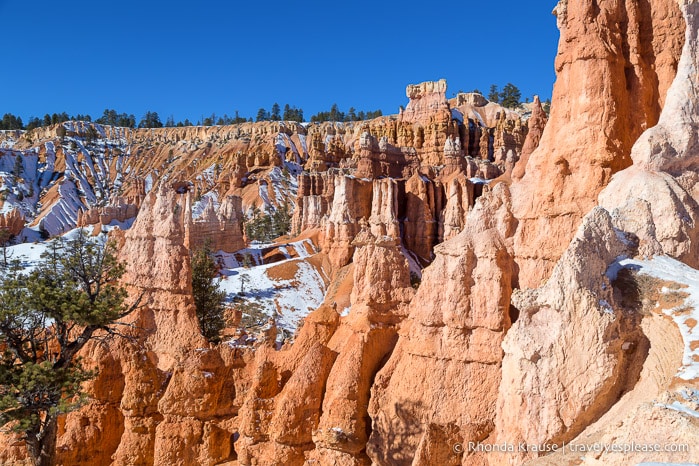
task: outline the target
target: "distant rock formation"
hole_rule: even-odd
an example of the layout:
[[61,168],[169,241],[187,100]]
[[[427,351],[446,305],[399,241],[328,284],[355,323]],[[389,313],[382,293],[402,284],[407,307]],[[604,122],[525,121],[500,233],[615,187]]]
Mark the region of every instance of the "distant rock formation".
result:
[[21,232],[24,227],[25,223],[24,217],[18,209],[14,209],[6,213],[0,214],[0,229],[5,230],[12,236],[16,236]]

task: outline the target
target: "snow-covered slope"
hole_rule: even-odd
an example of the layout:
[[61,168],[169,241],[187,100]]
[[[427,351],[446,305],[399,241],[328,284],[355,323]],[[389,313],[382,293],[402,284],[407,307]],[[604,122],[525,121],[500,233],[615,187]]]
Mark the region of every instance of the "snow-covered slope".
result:
[[221,276],[218,280],[219,285],[226,293],[230,306],[239,308],[243,314],[243,327],[247,327],[247,331],[253,333],[270,319],[274,320],[279,332],[279,340],[293,335],[303,318],[322,304],[326,291],[326,281],[321,268],[308,259],[316,252],[310,239],[274,246],[286,259],[266,264],[262,251],[270,248],[270,244],[257,244],[233,254],[217,253],[218,258],[222,266]]
[[[129,146],[123,137],[113,138],[107,137],[107,133],[101,125],[94,124],[94,137],[86,137],[74,132],[76,128],[74,122],[67,122],[62,125],[70,135],[44,142],[37,146],[23,150],[0,150],[0,198],[3,202],[0,213],[18,208],[27,220],[40,219],[36,227],[51,236],[63,233],[76,226],[78,211],[105,205],[119,194],[124,174],[124,157],[129,155]],[[113,130],[109,134],[118,134]]]

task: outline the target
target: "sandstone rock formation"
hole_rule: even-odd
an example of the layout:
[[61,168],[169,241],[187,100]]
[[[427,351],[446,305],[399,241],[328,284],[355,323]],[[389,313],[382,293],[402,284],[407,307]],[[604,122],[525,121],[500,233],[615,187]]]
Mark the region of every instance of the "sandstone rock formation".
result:
[[412,296],[407,262],[398,247],[397,196],[395,180],[375,180],[372,186],[369,218],[352,242],[354,277],[349,314],[342,319],[329,303],[310,315],[292,347],[276,353],[265,348],[257,348],[253,385],[239,413],[241,438],[237,447],[242,464],[260,461],[270,464],[301,464],[306,457],[324,464],[336,461],[346,464],[366,464],[366,457],[362,452],[366,443],[369,419],[367,413],[371,382],[383,359],[395,344],[396,326],[405,315],[405,306]]
[[405,182],[405,207],[404,234],[403,238],[406,248],[414,253],[426,263],[431,262],[434,246],[440,242],[439,231],[439,217],[444,205],[444,196],[441,183],[432,181],[427,176],[416,173]]
[[69,415],[61,429],[58,447],[59,461],[65,464],[92,464],[96,461],[119,464],[166,464],[179,461],[195,464],[212,464],[236,456],[231,447],[231,426],[218,423],[225,415],[232,416],[236,410],[233,400],[236,390],[234,369],[242,363],[236,360],[234,349],[225,347],[213,352],[200,334],[193,307],[188,250],[185,244],[192,222],[187,213],[192,196],[178,185],[163,186],[146,197],[134,226],[123,235],[122,257],[128,258],[126,279],[134,296],[142,295],[141,306],[132,317],[134,340],[112,339],[108,345],[91,345],[88,359],[99,364],[100,372],[92,384],[93,399],[85,408]]
[[216,210],[213,198],[209,198],[202,214],[198,217],[193,219],[190,226],[189,237],[187,243],[189,247],[194,249],[208,245],[211,250],[216,251],[234,252],[244,248],[243,234],[243,214],[242,199],[237,196],[227,196]]
[[0,229],[5,230],[12,236],[18,235],[22,230],[24,226],[25,222],[24,217],[18,209],[14,209],[9,212],[0,214]]
[[338,176],[334,178],[333,202],[324,229],[323,250],[327,252],[331,262],[337,270],[349,263],[354,252],[352,241],[362,228],[358,221],[369,218],[371,210],[372,184],[370,181],[347,176]]
[[[409,101],[402,113],[368,121],[312,123],[265,122],[216,127],[125,129],[78,122],[65,123],[66,138],[60,138],[56,127],[36,129],[32,144],[18,134],[0,134],[20,152],[30,149],[43,169],[26,175],[43,199],[32,224],[55,234],[79,225],[105,224],[137,217],[129,230],[110,233],[119,245],[132,298],[142,294],[142,306],[129,320],[131,338],[90,345],[82,355],[100,374],[90,385],[91,402],[61,420],[57,452],[61,464],[340,464],[344,465],[441,464],[447,465],[578,464],[571,456],[501,455],[454,450],[455,443],[537,443],[592,439],[612,440],[657,439],[634,424],[656,424],[659,437],[690,442],[697,433],[696,422],[679,411],[674,414],[633,392],[652,368],[664,369],[653,396],[669,404],[674,388],[696,390],[696,381],[677,382],[669,369],[681,356],[650,358],[680,337],[656,338],[636,311],[625,308],[606,268],[620,256],[667,254],[699,268],[699,192],[696,136],[699,125],[696,106],[697,2],[561,0],[555,10],[562,36],[556,63],[558,76],[548,123],[537,97],[528,121],[477,94],[461,94],[447,101],[445,80],[411,85],[405,90]],[[324,303],[307,316],[292,341],[279,341],[274,317],[248,345],[234,339],[214,346],[201,337],[193,306],[189,253],[208,241],[213,249],[234,252],[244,248],[242,223],[249,208],[269,209],[293,201],[292,235],[315,241],[322,251],[313,257],[329,286]],[[0,463],[26,460],[20,441],[0,445]],[[0,217],[0,228],[22,229],[24,221],[17,210]],[[282,255],[282,243],[260,250],[261,258]],[[599,454],[589,464],[621,464],[618,459]],[[668,336],[670,323],[653,323]],[[96,132],[102,144],[89,143]]]
[[134,219],[138,212],[138,204],[130,203],[122,199],[118,199],[112,204],[102,208],[95,208],[84,211],[80,211],[78,215],[77,226],[82,227],[90,225],[108,225],[114,221],[123,222]]
[[513,212],[520,221],[515,240],[515,252],[520,271],[520,285],[526,287],[538,286],[549,275],[583,217],[595,204],[598,193],[608,184],[612,174],[631,165],[631,146],[643,130],[657,123],[663,99],[677,69],[677,61],[684,37],[684,24],[676,1],[660,0],[639,6],[632,2],[619,2],[601,5],[586,0],[560,2],[555,10],[561,35],[558,55],[556,59],[557,82],[553,92],[550,118],[542,135],[539,147],[531,154],[521,181],[512,186]]
[[518,180],[524,176],[526,167],[530,156],[539,145],[541,137],[547,122],[548,118],[542,107],[539,97],[535,95],[534,99],[532,113],[528,121],[528,132],[522,148],[520,157],[513,169],[511,175],[513,179]]
[[405,464],[418,456],[426,465],[448,459],[447,464],[458,464],[461,459],[452,452],[453,443],[482,440],[491,432],[494,426],[496,393],[500,378],[501,342],[510,325],[509,299],[512,288],[513,270],[505,239],[513,231],[514,226],[505,185],[500,183],[487,200],[481,198],[469,215],[465,229],[459,235],[435,248],[437,256],[431,267],[425,270],[419,290],[409,307],[409,316],[390,359],[378,374],[373,387],[369,413],[373,420],[373,428],[367,447],[367,453],[375,464]]
[[641,239],[641,252],[646,255],[660,254],[664,253],[677,258],[694,267],[699,267],[699,197],[696,168],[699,161],[699,154],[694,137],[699,126],[699,113],[696,100],[691,97],[697,90],[697,76],[696,65],[699,61],[699,50],[696,44],[699,26],[695,14],[696,4],[682,5],[687,21],[686,38],[676,78],[668,92],[664,108],[657,125],[643,133],[634,146],[631,155],[635,165],[614,176],[609,186],[600,194],[599,203],[614,213],[616,226],[623,230],[634,233]]
[[[505,338],[503,344],[502,381],[499,392],[495,438],[498,442],[523,443],[530,445],[560,444],[571,439],[612,405],[633,375],[629,369],[635,359],[644,357],[640,332],[633,317],[625,313],[615,301],[610,280],[605,274],[610,263],[623,253],[631,253],[613,228],[608,211],[597,207],[587,216],[546,284],[535,290],[519,291],[513,294],[512,305],[517,309],[519,317]],[[527,454],[504,454],[500,464],[521,464]]]

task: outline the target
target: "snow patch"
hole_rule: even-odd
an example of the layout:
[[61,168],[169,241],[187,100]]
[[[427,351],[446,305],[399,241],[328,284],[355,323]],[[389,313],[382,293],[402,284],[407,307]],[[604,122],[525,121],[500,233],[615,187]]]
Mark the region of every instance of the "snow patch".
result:
[[144,180],[144,186],[145,192],[146,194],[150,192],[152,190],[153,186],[153,179],[152,174],[149,173]]
[[699,348],[692,350],[691,346],[692,342],[699,341],[699,325],[695,325],[699,318],[699,271],[677,260],[667,256],[656,256],[649,260],[643,260],[624,258],[620,258],[607,269],[607,276],[614,279],[621,268],[632,268],[637,270],[639,274],[646,274],[662,280],[675,282],[687,286],[680,291],[688,294],[683,305],[670,309],[664,310],[664,313],[671,317],[679,327],[685,346],[682,364],[677,376],[684,380],[693,380],[699,378]]
[[[319,270],[302,259],[310,255],[304,245],[309,239],[285,245],[286,251],[293,248],[300,257],[287,259],[269,264],[263,264],[262,250],[271,246],[270,244],[253,244],[249,247],[234,254],[217,253],[217,258],[222,266],[221,276],[217,281],[221,289],[226,292],[228,301],[232,302],[237,297],[260,305],[263,314],[276,320],[277,327],[292,335],[303,318],[322,304],[326,290],[325,282]],[[267,273],[269,269],[282,266],[294,264],[296,268],[294,276],[289,279],[274,279]],[[251,258],[253,266],[245,268],[236,257],[247,255]]]
[[220,205],[216,191],[210,191],[202,196],[201,199],[195,202],[192,207],[192,218],[197,219],[201,217],[208,206],[209,202],[212,202],[214,207],[217,212],[220,206]]
[[656,406],[659,406],[685,414],[699,419],[699,412],[691,409],[687,407],[683,404],[678,401],[674,401],[673,403],[669,404],[656,404]]

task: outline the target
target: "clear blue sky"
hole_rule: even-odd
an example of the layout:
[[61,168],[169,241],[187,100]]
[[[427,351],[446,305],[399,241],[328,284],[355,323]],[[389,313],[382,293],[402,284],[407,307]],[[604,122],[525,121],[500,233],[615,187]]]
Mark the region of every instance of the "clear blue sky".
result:
[[146,0],[96,1],[0,0],[0,18],[4,45],[0,51],[0,114],[8,112],[27,118],[55,112],[88,113],[96,118],[108,107],[140,117],[148,110],[157,111],[163,121],[171,114],[177,120],[198,120],[203,115],[240,112],[241,116],[254,117],[259,107],[270,108],[274,102],[302,107],[306,118],[336,102],[344,112],[352,105],[358,110],[382,110],[385,114],[397,112],[399,105],[406,105],[405,85],[445,77],[448,82],[448,98],[456,91],[478,88],[486,94],[491,84],[515,83],[524,97],[539,94],[544,99],[550,97],[554,78],[553,64],[559,38],[552,10],[557,1],[485,0],[442,3],[386,0],[322,1],[182,1]]

